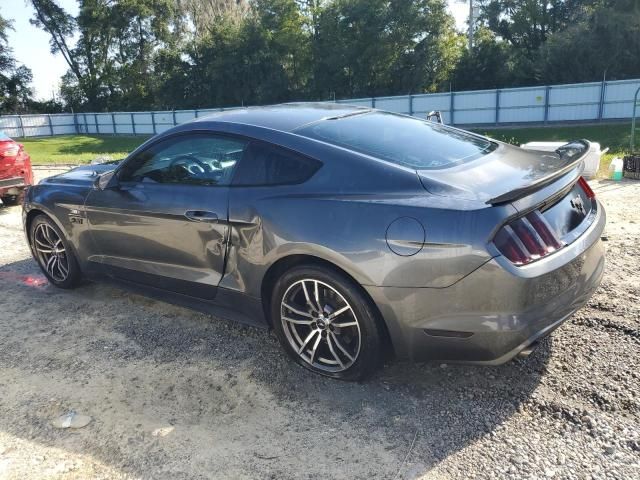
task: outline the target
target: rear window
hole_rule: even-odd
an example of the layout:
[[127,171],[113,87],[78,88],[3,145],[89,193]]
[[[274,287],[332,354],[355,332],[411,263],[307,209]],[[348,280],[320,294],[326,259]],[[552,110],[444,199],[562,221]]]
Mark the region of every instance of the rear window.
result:
[[390,113],[374,111],[360,114],[324,120],[298,129],[295,133],[343,147],[397,164],[420,170],[446,168],[476,159],[496,149],[497,144],[484,138],[439,124],[411,117]]

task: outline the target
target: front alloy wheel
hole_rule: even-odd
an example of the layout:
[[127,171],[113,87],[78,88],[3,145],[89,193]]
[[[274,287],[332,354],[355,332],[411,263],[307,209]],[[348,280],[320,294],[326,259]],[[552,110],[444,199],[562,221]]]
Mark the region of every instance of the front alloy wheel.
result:
[[31,248],[35,259],[45,275],[52,284],[61,288],[73,288],[78,284],[81,278],[81,273],[75,256],[62,232],[50,218],[40,213],[30,222],[29,236]]
[[54,229],[48,223],[40,223],[35,227],[33,235],[33,246],[39,262],[44,271],[57,282],[63,282],[69,277],[69,264],[67,254],[64,246],[62,240]]

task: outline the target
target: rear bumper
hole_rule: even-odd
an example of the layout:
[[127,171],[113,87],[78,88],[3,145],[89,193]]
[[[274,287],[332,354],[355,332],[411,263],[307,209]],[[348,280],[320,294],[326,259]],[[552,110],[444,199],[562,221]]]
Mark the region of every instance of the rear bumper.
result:
[[504,267],[505,258],[495,258],[455,284],[446,288],[417,288],[365,287],[378,306],[387,324],[397,357],[419,360],[433,359],[486,364],[498,364],[506,362],[535,341],[557,328],[588,301],[600,284],[604,271],[604,249],[600,238],[605,222],[605,212],[599,204],[598,215],[594,222],[580,239],[559,252],[557,258],[535,262],[533,269],[521,270]]
[[0,189],[2,189],[14,187],[22,187],[26,186],[24,177],[10,177],[12,178],[8,178],[0,179]]

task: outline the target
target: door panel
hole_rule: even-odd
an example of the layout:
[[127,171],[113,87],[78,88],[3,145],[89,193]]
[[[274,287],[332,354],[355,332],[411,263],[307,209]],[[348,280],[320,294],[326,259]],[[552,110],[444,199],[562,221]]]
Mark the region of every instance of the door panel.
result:
[[[86,212],[97,255],[93,255],[88,260],[120,269],[120,274],[131,275],[135,272],[140,272],[138,283],[147,283],[157,287],[188,294],[193,287],[193,296],[212,298],[223,273],[226,239],[228,235],[227,214],[228,187],[216,187],[172,185],[154,185],[139,183],[134,187],[124,190],[119,189],[95,190],[90,193],[85,204]],[[192,221],[184,214],[194,210],[214,212],[219,219],[215,222]],[[118,270],[109,269],[112,274],[119,276]]]
[[237,161],[242,155],[247,142],[207,133],[189,133],[160,140],[124,163],[116,172],[114,181],[105,188],[93,190],[87,197],[85,208],[95,253],[88,258],[99,270],[124,280],[205,299],[213,299],[224,270],[227,240],[229,235],[228,216],[229,183]]

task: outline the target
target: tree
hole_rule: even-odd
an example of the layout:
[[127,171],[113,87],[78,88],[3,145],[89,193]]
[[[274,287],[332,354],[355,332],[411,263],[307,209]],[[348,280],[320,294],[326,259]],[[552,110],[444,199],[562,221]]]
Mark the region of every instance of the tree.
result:
[[342,97],[384,95],[394,93],[417,93],[433,91],[446,82],[461,52],[461,42],[453,27],[453,19],[447,12],[445,2],[440,0],[419,0],[411,2],[389,2],[385,0],[337,0],[328,4],[320,11],[314,57],[317,95],[326,98],[333,92]]
[[481,27],[474,33],[474,44],[472,50],[465,50],[456,68],[453,82],[456,90],[490,89],[510,86],[513,78],[512,65],[510,54],[510,49],[507,43],[496,39],[495,34],[485,27]]
[[550,36],[565,29],[569,26],[583,21],[593,5],[597,0],[480,0],[481,14],[478,20],[479,24],[489,29],[495,34],[497,42],[504,41],[508,47],[510,68],[509,82],[512,86],[519,85],[528,85],[540,83],[543,77],[538,61],[541,48]]
[[[52,52],[62,54],[69,67],[70,74],[63,77],[62,93],[67,102],[89,110],[99,111],[116,108],[128,109],[135,108],[147,108],[153,105],[154,93],[153,58],[157,49],[171,41],[170,25],[174,19],[174,2],[170,0],[80,0],[79,15],[75,18],[62,9],[54,0],[31,0],[36,15],[32,22],[49,33]],[[80,35],[75,46],[70,45],[73,36],[76,32]]]
[[30,86],[32,79],[32,74],[30,69],[23,65],[18,64],[13,56],[13,52],[8,43],[8,30],[13,29],[11,22],[5,19],[0,14],[0,113],[20,113],[25,111],[32,100],[33,92]]
[[637,78],[640,74],[640,11],[640,3],[636,0],[609,0],[596,7],[584,22],[580,22],[552,35],[541,52],[540,62],[543,67],[545,81],[553,83],[560,82],[575,82],[601,80],[605,74],[608,79]]

